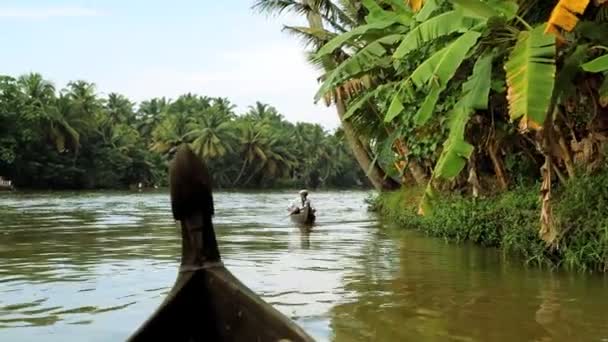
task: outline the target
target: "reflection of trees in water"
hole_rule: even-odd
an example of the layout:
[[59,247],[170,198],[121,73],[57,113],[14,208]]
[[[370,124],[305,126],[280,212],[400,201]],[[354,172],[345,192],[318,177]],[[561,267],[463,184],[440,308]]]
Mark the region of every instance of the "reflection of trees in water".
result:
[[[361,268],[345,276],[345,290],[355,294],[355,300],[335,306],[331,312],[331,323],[334,341],[465,340],[483,341],[546,340],[585,336],[591,338],[593,334],[584,330],[589,313],[577,312],[576,303],[566,303],[563,292],[558,291],[560,282],[546,272],[507,265],[495,251],[473,247],[448,245],[437,239],[422,238],[412,234],[400,235],[389,232],[389,238],[378,233],[373,241],[369,241],[360,262]],[[589,295],[580,288],[569,288],[571,292],[584,296]],[[563,305],[574,305],[567,313]]]

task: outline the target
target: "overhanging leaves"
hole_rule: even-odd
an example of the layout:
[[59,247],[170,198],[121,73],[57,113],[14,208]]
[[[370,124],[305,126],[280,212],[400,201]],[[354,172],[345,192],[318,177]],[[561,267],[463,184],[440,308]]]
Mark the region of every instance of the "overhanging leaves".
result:
[[427,0],[422,8],[417,14],[414,19],[419,22],[423,22],[427,20],[431,15],[433,12],[439,8],[439,4],[443,2],[443,0]]
[[583,70],[594,73],[608,71],[608,54],[602,56],[592,60],[582,65]]
[[466,32],[480,22],[480,20],[463,16],[461,11],[450,11],[434,17],[418,25],[406,35],[401,43],[393,55],[393,57],[398,59],[403,57],[410,52],[418,49],[428,42],[449,34],[459,32]]
[[406,8],[403,6],[394,7],[395,11],[387,11],[380,7],[378,3],[374,0],[360,0],[364,7],[365,6],[369,13],[365,19],[367,23],[373,23],[383,21],[391,20],[395,22],[398,22],[404,25],[408,25],[413,21],[411,13],[403,11]]
[[404,110],[404,105],[403,107],[401,96],[399,91],[397,91],[390,105],[384,121],[386,122],[390,122]]
[[502,0],[491,1],[471,0],[449,0],[458,7],[464,10],[467,15],[487,19],[499,16],[509,20],[516,16],[518,6],[515,2]]
[[521,31],[516,44],[510,55],[505,67],[507,78],[508,92],[507,97],[509,104],[509,113],[512,120],[523,118],[525,127],[529,125],[534,128],[540,128],[545,119],[554,88],[555,66],[555,37],[551,35],[544,35],[544,26],[539,26],[529,31]]
[[409,78],[416,87],[421,88],[432,80],[438,81],[440,85],[445,86],[463,60],[470,49],[481,35],[477,32],[469,31],[459,37],[451,43],[431,56],[416,68]]
[[[432,178],[451,179],[459,174],[465,166],[467,161],[474,149],[472,145],[465,141],[465,130],[471,114],[474,110],[486,109],[488,104],[491,79],[492,61],[493,55],[489,53],[479,58],[475,64],[472,75],[469,78],[463,85],[463,91],[464,95],[449,113],[449,134],[448,138],[444,144],[444,148],[440,157],[435,166]],[[420,212],[424,214],[430,212],[433,194],[432,181],[430,181],[420,204]]]
[[329,73],[315,96],[315,101],[317,101],[332,89],[345,80],[351,78],[355,77],[366,71],[383,65],[381,63],[389,63],[388,59],[385,61],[380,58],[385,56],[387,51],[384,45],[391,45],[402,39],[403,35],[396,34],[383,37],[371,43],[350,57]]
[[316,54],[316,58],[320,58],[325,55],[329,54],[341,47],[350,40],[362,35],[369,34],[370,32],[382,30],[396,23],[392,20],[388,20],[386,21],[382,21],[360,26],[352,30],[337,36],[332,39],[323,46],[319,50]]
[[480,35],[478,32],[470,31],[464,34],[426,60],[414,70],[409,79],[418,89],[422,89],[432,81],[429,92],[420,108],[415,116],[416,123],[420,125],[426,123],[431,116],[440,94],[445,88],[450,79],[451,79],[471,48],[476,42]]

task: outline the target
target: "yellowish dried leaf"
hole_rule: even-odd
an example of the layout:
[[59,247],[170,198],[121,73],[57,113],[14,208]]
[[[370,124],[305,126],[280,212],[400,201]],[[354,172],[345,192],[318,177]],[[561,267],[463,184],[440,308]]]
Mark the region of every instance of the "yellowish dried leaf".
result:
[[581,14],[584,12],[590,1],[588,0],[560,0],[558,6],[560,5],[564,7],[570,11],[576,13]]
[[422,7],[424,2],[424,0],[407,0],[408,3],[412,10],[415,12],[419,11]]
[[530,119],[526,116],[525,116],[520,120],[519,125],[519,130],[522,132],[527,132],[531,130],[537,131],[542,129],[542,125]]
[[571,31],[576,25],[578,21],[578,17],[572,12],[567,9],[560,4],[558,4],[552,12],[549,20],[549,24],[556,26],[558,26],[567,31]]
[[563,39],[559,33],[557,26],[569,32],[573,30],[579,20],[576,14],[582,14],[591,0],[560,0],[553,10],[546,26],[545,33],[551,33],[557,36],[561,39]]

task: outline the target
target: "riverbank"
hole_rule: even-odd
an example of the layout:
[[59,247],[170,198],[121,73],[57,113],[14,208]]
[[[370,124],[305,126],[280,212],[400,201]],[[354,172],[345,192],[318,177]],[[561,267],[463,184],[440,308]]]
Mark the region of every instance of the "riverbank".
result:
[[464,242],[469,241],[483,246],[499,248],[503,253],[523,258],[525,263],[544,267],[574,270],[604,272],[608,271],[608,169],[598,174],[583,176],[571,180],[555,192],[553,206],[555,219],[560,235],[558,248],[549,249],[538,236],[540,212],[538,185],[525,186],[491,197],[480,199],[475,199],[449,194],[440,198],[435,205],[433,215],[424,217],[416,214],[417,208],[423,189],[413,188],[382,194],[373,201],[373,205],[383,219],[392,221],[404,228],[418,230],[428,235],[442,238],[450,242]]

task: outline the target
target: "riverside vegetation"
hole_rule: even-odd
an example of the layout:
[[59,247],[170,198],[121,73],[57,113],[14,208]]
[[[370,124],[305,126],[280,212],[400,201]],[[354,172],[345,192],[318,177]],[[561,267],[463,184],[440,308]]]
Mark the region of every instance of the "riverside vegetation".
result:
[[608,2],[583,0],[542,1],[538,0],[348,0],[344,1],[316,0],[285,1],[259,0],[253,7],[265,13],[291,12],[305,17],[306,26],[284,26],[286,31],[305,42],[310,61],[322,69],[321,86],[315,98],[335,107],[351,149],[380,195],[374,204],[383,215],[404,225],[455,241],[471,241],[522,255],[531,263],[599,271],[608,271],[607,221],[605,217],[607,202],[608,77]]
[[350,152],[343,142],[343,132],[338,130],[330,134],[317,124],[288,122],[272,106],[257,102],[241,115],[236,115],[234,105],[227,99],[185,94],[174,100],[156,98],[141,102],[138,106],[123,95],[112,93],[103,98],[97,95],[93,83],[82,81],[70,82],[64,90],[57,91],[54,85],[39,74],[33,73],[14,78],[9,76],[0,76],[0,175],[12,179],[17,188],[58,189],[78,189],[123,188],[140,183],[144,186],[166,186],[167,163],[177,146],[182,143],[190,143],[194,150],[208,162],[216,186],[220,188],[255,188],[307,186],[314,187],[350,187],[367,185],[364,172],[357,168]]

